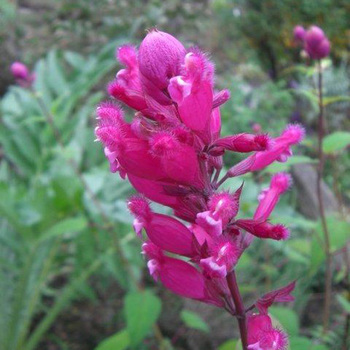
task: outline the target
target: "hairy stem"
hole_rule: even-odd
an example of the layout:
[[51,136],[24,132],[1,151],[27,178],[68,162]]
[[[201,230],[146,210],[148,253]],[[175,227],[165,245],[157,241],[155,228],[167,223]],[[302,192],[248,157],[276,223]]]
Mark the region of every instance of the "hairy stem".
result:
[[325,133],[325,122],[323,100],[322,77],[322,72],[321,61],[318,61],[317,65],[318,69],[318,100],[319,106],[318,129],[318,156],[319,160],[317,176],[317,193],[319,209],[325,245],[326,264],[325,287],[325,297],[323,317],[323,332],[326,333],[329,327],[330,310],[332,287],[332,271],[331,266],[332,260],[330,246],[330,237],[326,218],[323,198],[322,193],[322,181],[324,169],[325,156],[323,150],[323,141]]
[[236,309],[237,319],[239,326],[240,334],[242,345],[243,350],[248,350],[247,330],[246,319],[246,314],[243,302],[238,286],[236,276],[234,270],[227,275],[227,280],[228,286],[232,296]]

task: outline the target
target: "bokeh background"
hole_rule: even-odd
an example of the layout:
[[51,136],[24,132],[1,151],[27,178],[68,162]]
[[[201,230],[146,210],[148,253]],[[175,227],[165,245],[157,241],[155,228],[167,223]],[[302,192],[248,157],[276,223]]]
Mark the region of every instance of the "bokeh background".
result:
[[[140,243],[132,231],[131,220],[124,201],[133,191],[127,182],[110,173],[100,144],[94,142],[94,110],[99,101],[106,97],[105,87],[120,67],[113,56],[117,46],[129,42],[138,44],[149,28],[154,27],[177,36],[187,47],[196,45],[209,53],[216,66],[218,88],[230,88],[232,99],[222,108],[223,134],[249,132],[256,126],[276,137],[288,122],[299,122],[305,126],[308,135],[289,162],[271,166],[259,174],[245,176],[242,215],[254,212],[258,193],[269,182],[270,174],[286,169],[293,174],[294,185],[277,207],[273,217],[291,227],[291,239],[286,242],[256,241],[238,265],[238,274],[245,300],[252,300],[266,291],[279,287],[294,279],[298,280],[294,304],[272,307],[272,315],[291,335],[291,350],[349,350],[350,320],[350,254],[349,250],[350,160],[349,151],[350,137],[350,2],[346,0],[127,0],[0,0],[0,218],[0,350],[44,350],[201,349],[235,349],[238,336],[236,322],[221,310],[174,296],[150,279],[140,252]],[[326,333],[322,328],[322,312],[324,297],[325,256],[316,195],[317,133],[317,104],[315,68],[293,41],[293,28],[296,24],[321,26],[332,43],[331,57],[323,61],[327,137],[325,141],[326,163],[323,190],[331,235],[332,269],[332,293],[331,324]],[[35,94],[16,85],[9,69],[14,60],[24,61],[36,73]],[[241,184],[238,180],[229,180],[225,187],[232,190]],[[240,159],[232,153],[226,157],[227,164],[233,164]]]

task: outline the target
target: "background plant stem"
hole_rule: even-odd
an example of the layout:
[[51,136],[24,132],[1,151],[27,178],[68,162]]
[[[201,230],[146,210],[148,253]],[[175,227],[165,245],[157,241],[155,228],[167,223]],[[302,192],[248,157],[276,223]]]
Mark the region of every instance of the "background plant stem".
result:
[[326,218],[323,198],[322,193],[322,182],[324,167],[325,156],[323,150],[323,141],[325,133],[325,124],[323,100],[322,75],[322,68],[320,59],[317,63],[318,73],[318,99],[319,107],[318,130],[318,156],[319,160],[317,176],[317,193],[320,216],[324,237],[326,261],[325,290],[325,296],[323,316],[323,332],[326,333],[329,327],[330,310],[332,287],[332,274],[331,263],[330,238]]
[[227,281],[236,309],[237,319],[239,326],[240,333],[242,345],[242,350],[248,350],[247,330],[246,319],[246,315],[244,306],[243,302],[238,286],[236,276],[234,270],[227,275]]

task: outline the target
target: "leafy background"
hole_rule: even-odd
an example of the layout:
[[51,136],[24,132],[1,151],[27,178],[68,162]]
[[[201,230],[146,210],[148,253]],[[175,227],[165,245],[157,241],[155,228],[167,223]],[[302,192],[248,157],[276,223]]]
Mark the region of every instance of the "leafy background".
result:
[[[36,0],[16,1],[0,0],[1,91],[0,162],[0,348],[4,350],[67,349],[89,350],[148,349],[239,349],[235,322],[218,309],[177,298],[150,280],[140,253],[140,243],[131,230],[131,218],[126,209],[125,199],[133,192],[128,183],[110,173],[100,145],[94,142],[94,108],[105,95],[105,85],[120,68],[114,58],[115,48],[123,43],[140,41],[149,27],[156,26],[177,36],[188,46],[196,44],[210,53],[216,65],[218,88],[230,88],[233,97],[223,108],[223,134],[249,131],[254,123],[259,123],[264,131],[277,135],[288,122],[302,122],[307,128],[307,138],[287,163],[273,165],[257,175],[246,175],[241,216],[254,212],[258,192],[266,186],[272,173],[283,170],[292,170],[295,185],[279,204],[273,216],[291,227],[293,237],[287,242],[255,242],[238,265],[238,273],[245,300],[250,301],[272,288],[276,288],[293,279],[298,279],[295,304],[272,307],[274,321],[289,332],[291,350],[346,349],[346,337],[349,333],[349,239],[350,159],[349,155],[350,101],[349,47],[350,43],[350,6],[347,0],[256,0],[148,1]],[[326,155],[325,191],[329,194],[328,223],[331,228],[333,283],[331,330],[324,335],[321,325],[325,264],[323,237],[318,215],[310,213],[315,184],[312,180],[316,162],[317,98],[315,90],[315,68],[302,55],[291,39],[293,26],[300,23],[307,25],[315,23],[324,28],[332,43],[332,56],[324,64],[324,75],[327,133],[324,148]],[[8,66],[15,59],[25,61],[36,73],[35,94],[14,85]],[[235,189],[241,183],[233,178],[224,185],[228,189]],[[227,164],[233,164],[240,158],[231,154],[226,157]]]

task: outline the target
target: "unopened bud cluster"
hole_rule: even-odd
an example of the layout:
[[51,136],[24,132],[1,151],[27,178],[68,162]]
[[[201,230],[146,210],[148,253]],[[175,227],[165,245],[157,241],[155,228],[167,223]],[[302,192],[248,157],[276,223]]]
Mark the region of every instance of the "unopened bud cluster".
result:
[[301,26],[299,25],[294,28],[294,38],[296,42],[303,45],[306,52],[311,59],[315,60],[319,60],[324,58],[328,56],[330,52],[331,45],[329,40],[322,29],[317,26],[311,26],[307,31]]

